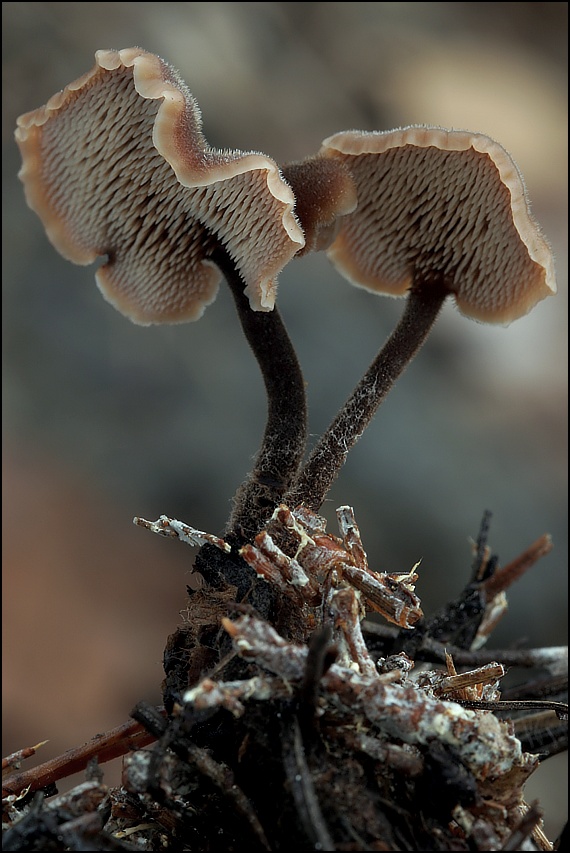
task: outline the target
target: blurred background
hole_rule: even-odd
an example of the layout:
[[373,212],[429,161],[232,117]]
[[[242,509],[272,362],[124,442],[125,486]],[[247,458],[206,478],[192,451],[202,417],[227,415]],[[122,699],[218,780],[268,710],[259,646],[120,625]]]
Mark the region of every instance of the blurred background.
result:
[[[175,327],[136,327],[103,301],[94,283],[94,267],[76,267],[61,258],[48,242],[38,218],[26,206],[17,173],[21,162],[13,136],[17,116],[44,104],[51,95],[93,66],[95,49],[141,46],[177,66],[201,107],[206,138],[213,146],[262,151],[282,163],[316,152],[325,136],[344,129],[383,130],[416,122],[480,131],[494,137],[513,155],[525,177],[534,213],[555,251],[559,292],[509,328],[482,326],[460,316],[450,302],[416,361],[406,372],[351,455],[322,510],[336,533],[335,507],[353,505],[372,568],[403,572],[422,559],[418,593],[428,615],[459,591],[469,576],[472,548],[484,510],[493,512],[489,543],[504,565],[545,532],[552,534],[555,549],[509,592],[510,611],[494,634],[492,646],[567,644],[567,3],[3,3],[3,349],[4,753],[50,738],[40,755],[42,761],[124,721],[139,698],[159,703],[165,638],[180,623],[195,552],[184,545],[157,537],[131,524],[134,514],[153,519],[164,513],[212,533],[222,532],[235,490],[250,468],[265,424],[265,402],[261,380],[224,287],[198,323]],[[404,303],[349,287],[322,255],[293,261],[280,277],[278,301],[306,375],[312,436],[325,428],[399,318]],[[564,756],[548,761],[528,786],[546,808],[546,830],[554,837],[562,826],[567,799]]]

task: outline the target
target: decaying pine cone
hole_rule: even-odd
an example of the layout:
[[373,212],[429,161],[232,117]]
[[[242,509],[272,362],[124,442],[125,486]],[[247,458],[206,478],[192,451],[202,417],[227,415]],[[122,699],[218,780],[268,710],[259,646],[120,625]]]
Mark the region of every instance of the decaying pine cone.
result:
[[[482,651],[482,647],[506,606],[505,587],[550,547],[544,538],[502,570],[479,536],[471,578],[463,593],[440,613],[425,619],[414,589],[417,567],[394,576],[370,570],[351,508],[338,510],[341,539],[326,532],[323,520],[304,509],[292,511],[282,505],[253,543],[242,547],[239,555],[298,616],[289,632],[279,631],[249,605],[231,602],[227,584],[190,598],[184,624],[168,647],[179,677],[168,718],[142,703],[133,714],[157,740],[153,745],[125,756],[122,787],[108,790],[93,781],[81,815],[64,799],[28,804],[13,795],[5,800],[5,849],[218,851],[361,850],[554,850],[542,831],[540,807],[525,803],[524,784],[543,758],[564,748],[564,650],[542,649],[509,654]],[[164,517],[140,524],[230,554],[226,543]],[[506,703],[500,687],[507,663],[548,672]],[[367,609],[383,614],[390,625],[362,621]],[[529,750],[529,731],[541,743],[539,755]],[[208,671],[198,676],[204,642],[212,643],[203,659]]]

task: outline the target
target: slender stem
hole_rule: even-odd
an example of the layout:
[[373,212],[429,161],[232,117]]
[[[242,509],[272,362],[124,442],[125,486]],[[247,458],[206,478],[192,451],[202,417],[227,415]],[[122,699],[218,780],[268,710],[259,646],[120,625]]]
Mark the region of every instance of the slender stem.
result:
[[243,331],[260,367],[267,393],[268,407],[266,426],[253,469],[234,496],[233,509],[225,531],[227,535],[234,534],[240,540],[248,540],[259,531],[284,494],[290,487],[296,474],[306,446],[307,417],[305,384],[297,356],[277,308],[269,312],[253,312],[244,291],[244,284],[232,261],[225,252],[217,250],[212,257],[223,273],[232,292]]
[[496,570],[493,575],[483,582],[483,587],[487,603],[507,589],[541,558],[549,553],[553,547],[552,540],[549,534],[544,534],[521,554],[507,565]]
[[318,511],[346,459],[348,452],[355,444],[371,421],[379,406],[401,374],[422,346],[440,311],[448,291],[441,287],[427,286],[414,287],[407,298],[405,310],[395,329],[331,424],[312,451],[288,493],[284,497],[284,502],[293,507],[303,504],[314,511]]
[[[87,743],[69,750],[62,755],[55,757],[40,765],[25,771],[15,772],[4,778],[2,783],[3,797],[13,794],[18,795],[25,789],[31,792],[47,786],[85,769],[90,761],[96,758],[99,764],[105,763],[132,751],[140,749],[156,740],[156,736],[148,732],[140,723],[131,720],[102,734],[97,734]],[[158,709],[156,713],[162,713],[162,709]]]

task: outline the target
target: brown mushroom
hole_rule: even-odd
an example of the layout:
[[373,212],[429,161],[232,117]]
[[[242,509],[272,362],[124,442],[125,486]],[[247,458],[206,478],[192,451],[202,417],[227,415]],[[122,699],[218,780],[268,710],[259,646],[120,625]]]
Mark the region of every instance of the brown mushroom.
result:
[[95,275],[104,297],[136,324],[176,323],[197,319],[214,299],[223,273],[231,288],[246,336],[260,364],[269,398],[268,424],[254,470],[239,494],[230,524],[234,528],[255,528],[290,483],[305,447],[306,413],[304,382],[293,348],[275,307],[276,278],[285,264],[304,246],[304,234],[294,213],[295,196],[274,161],[260,153],[212,149],[204,139],[198,105],[175,70],[158,57],[137,47],[118,51],[97,50],[95,67],[49,100],[45,106],[18,118],[16,137],[24,161],[20,172],[28,203],[42,221],[51,242],[65,258],[82,265],[107,256]]
[[339,231],[343,217],[356,209],[357,199],[355,183],[348,168],[338,159],[333,160],[323,156],[316,156],[297,162],[290,163],[282,167],[282,173],[295,194],[295,214],[303,229],[305,240],[305,246],[298,251],[296,257],[300,257],[310,252],[327,250],[335,239]]
[[221,275],[210,257],[218,244],[224,247],[245,284],[245,290],[255,311],[273,310],[277,275],[304,244],[304,236],[293,212],[295,198],[275,162],[261,153],[217,150],[210,147],[203,136],[199,107],[176,71],[158,57],[137,48],[118,51],[97,50],[95,68],[51,98],[45,106],[18,118],[16,136],[24,160],[20,173],[28,203],[40,217],[52,243],[64,257],[78,264],[90,264],[100,256],[108,255],[96,278],[105,298],[137,324],[176,323],[196,319],[215,296]]
[[343,132],[326,139],[319,154],[350,168],[359,200],[356,210],[340,219],[340,232],[326,253],[344,277],[357,286],[394,296],[407,295],[406,307],[396,328],[305,463],[291,491],[283,499],[291,505],[303,503],[317,512],[347,455],[373,417],[381,401],[424,342],[447,296],[453,296],[461,313],[480,321],[507,324],[531,310],[537,302],[556,291],[553,261],[550,248],[530,214],[523,178],[506,150],[483,134],[416,126],[381,133]]

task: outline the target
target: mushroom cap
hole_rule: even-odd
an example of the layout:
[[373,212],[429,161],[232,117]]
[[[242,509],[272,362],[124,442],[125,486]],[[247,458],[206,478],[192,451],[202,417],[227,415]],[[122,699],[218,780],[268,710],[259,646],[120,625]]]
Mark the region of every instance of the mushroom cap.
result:
[[357,286],[394,296],[403,296],[411,287],[436,281],[452,294],[461,313],[480,321],[507,324],[530,311],[538,301],[557,291],[551,250],[530,213],[524,181],[513,159],[499,144],[483,134],[425,126],[412,126],[385,132],[346,131],[325,139],[319,155],[341,161],[350,168],[357,188],[358,205],[355,211],[343,218],[338,236],[326,253],[342,275]]
[[306,245],[298,252],[297,258],[312,251],[321,251],[327,249],[336,237],[340,228],[342,216],[355,211],[357,204],[356,186],[349,170],[341,161],[319,156],[314,156],[298,162],[292,162],[282,167],[282,174],[292,188],[295,196],[295,214],[303,229]]
[[293,212],[295,198],[274,161],[262,154],[210,148],[203,135],[199,107],[176,71],[159,57],[136,47],[125,50],[97,50],[95,67],[50,99],[45,106],[19,117],[15,134],[22,156],[21,178],[29,206],[38,214],[54,247],[69,261],[85,265],[107,255],[95,278],[105,298],[137,324],[176,323],[197,319],[216,296],[222,273],[208,257],[221,244],[237,267],[253,310],[268,311],[274,307],[277,275],[304,244],[304,234]]

